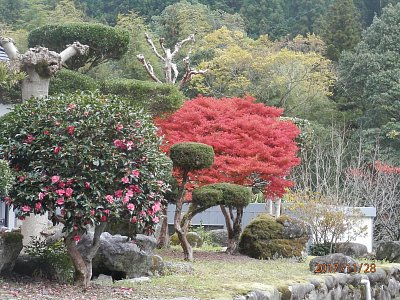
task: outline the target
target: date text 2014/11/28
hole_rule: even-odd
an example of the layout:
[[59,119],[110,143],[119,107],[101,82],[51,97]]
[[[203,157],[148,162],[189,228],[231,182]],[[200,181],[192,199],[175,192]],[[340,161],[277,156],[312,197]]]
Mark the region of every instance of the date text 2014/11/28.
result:
[[375,273],[376,271],[376,266],[374,263],[370,264],[366,263],[352,264],[337,263],[333,264],[321,264],[317,263],[315,268],[314,273],[334,273],[338,272],[342,273],[346,272],[347,273]]

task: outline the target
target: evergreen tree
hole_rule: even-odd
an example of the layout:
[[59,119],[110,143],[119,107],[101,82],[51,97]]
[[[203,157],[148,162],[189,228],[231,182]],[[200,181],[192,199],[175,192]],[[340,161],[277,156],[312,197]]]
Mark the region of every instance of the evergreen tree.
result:
[[338,61],[340,55],[343,50],[351,50],[360,41],[361,31],[361,24],[359,18],[359,14],[352,0],[334,0],[330,6],[322,23],[321,34],[322,37],[327,46],[327,57],[335,61]]

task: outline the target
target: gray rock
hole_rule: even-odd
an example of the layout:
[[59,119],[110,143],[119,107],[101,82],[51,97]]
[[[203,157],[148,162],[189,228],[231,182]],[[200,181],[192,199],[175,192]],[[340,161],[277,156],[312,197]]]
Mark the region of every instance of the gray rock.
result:
[[164,274],[176,274],[174,273],[183,274],[192,274],[194,271],[193,265],[191,263],[183,262],[176,263],[174,262],[164,262]]
[[[138,235],[134,241],[129,241],[126,236],[117,235],[113,236],[107,232],[103,232],[100,238],[100,247],[96,255],[93,260],[93,275],[104,274],[112,275],[116,279],[141,277],[150,274],[151,268],[153,264],[152,259],[153,254],[152,251],[156,246],[156,242],[154,238],[142,235]],[[78,244],[78,249],[82,255],[85,255],[88,251],[93,239],[93,233],[90,232],[83,236]]]
[[164,261],[162,257],[158,255],[153,255],[152,258],[152,265],[151,270],[154,275],[158,274],[160,275],[164,275],[164,270],[165,266]]
[[143,277],[134,278],[123,280],[124,284],[125,282],[128,283],[132,283],[136,284],[138,283],[149,282],[151,281],[150,277],[143,276]]
[[16,231],[11,232],[5,232],[0,235],[0,274],[6,274],[10,273],[13,269],[17,258],[23,248],[22,237],[21,233]]
[[98,277],[92,280],[95,284],[96,283],[104,285],[111,285],[113,284],[113,280],[112,276],[101,274]]
[[376,251],[376,259],[379,260],[386,260],[390,262],[399,263],[400,263],[400,241],[391,241],[389,242],[381,242],[377,248]]
[[345,255],[353,257],[362,257],[362,256],[367,254],[368,252],[367,248],[365,245],[357,243],[352,243],[348,242],[350,243],[337,243],[335,248],[335,252],[338,253],[342,253]]
[[209,231],[210,237],[213,243],[214,244],[218,246],[225,247],[229,246],[228,245],[228,231],[225,229],[215,229],[217,230],[213,230]]
[[[350,272],[354,271],[354,267],[353,264],[358,264],[354,259],[350,257],[340,253],[336,253],[334,254],[317,257],[311,260],[309,264],[310,270],[310,271],[315,272],[317,269],[317,264],[322,265],[320,266],[324,265],[328,266],[328,264],[332,264],[332,268],[335,264],[338,264],[338,268],[337,273],[348,273],[348,270],[347,265],[351,266],[350,267]],[[329,271],[328,267],[325,273],[329,272]]]
[[187,235],[187,239],[189,243],[192,247],[201,247],[203,245],[203,241],[199,234],[195,232],[188,232]]
[[281,299],[279,291],[274,288],[268,291],[263,290],[259,290],[257,289],[250,292],[243,296],[239,295],[234,297],[233,299],[236,300],[279,300]]

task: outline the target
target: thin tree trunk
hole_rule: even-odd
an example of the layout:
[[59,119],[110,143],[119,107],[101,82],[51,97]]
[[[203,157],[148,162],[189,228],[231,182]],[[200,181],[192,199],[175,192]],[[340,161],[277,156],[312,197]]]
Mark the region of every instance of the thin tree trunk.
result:
[[162,220],[161,227],[157,243],[158,248],[165,248],[169,247],[169,236],[168,223],[168,219],[167,212],[168,206],[166,205],[163,209],[162,211],[163,215]]
[[26,72],[28,76],[23,80],[21,88],[22,94],[22,100],[24,101],[32,97],[43,98],[48,96],[48,94],[50,78],[44,78],[39,75],[34,69],[35,68],[29,68]]
[[238,244],[241,232],[241,226],[243,214],[243,207],[237,208],[236,217],[234,217],[233,212],[231,207],[229,213],[224,205],[220,205],[221,210],[224,216],[226,222],[228,234],[228,246],[226,250],[226,253],[231,254],[236,254],[238,251]]

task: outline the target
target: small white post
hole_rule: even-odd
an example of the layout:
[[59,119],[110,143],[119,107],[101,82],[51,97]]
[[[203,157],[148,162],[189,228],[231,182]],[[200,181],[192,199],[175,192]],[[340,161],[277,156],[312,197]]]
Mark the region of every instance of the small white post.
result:
[[276,218],[280,217],[281,213],[281,199],[276,199],[278,200],[275,200],[274,204],[275,208],[274,210],[274,214]]

